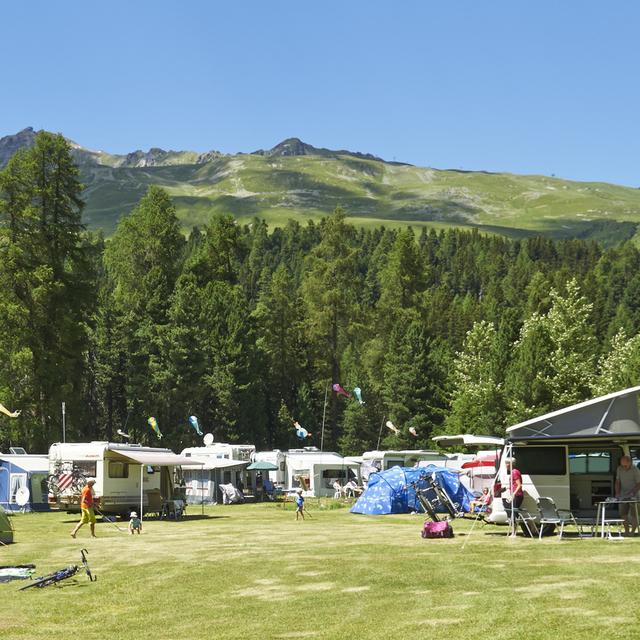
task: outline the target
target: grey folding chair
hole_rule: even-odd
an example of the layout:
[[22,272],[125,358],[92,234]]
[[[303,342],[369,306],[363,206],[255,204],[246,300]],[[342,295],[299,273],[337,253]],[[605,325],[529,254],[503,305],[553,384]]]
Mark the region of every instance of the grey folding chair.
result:
[[546,497],[539,497],[537,502],[539,513],[539,539],[542,539],[543,530],[545,524],[559,526],[559,537],[562,538],[564,532],[564,528],[567,523],[575,525],[580,535],[581,531],[576,519],[571,511],[557,508],[552,498]]

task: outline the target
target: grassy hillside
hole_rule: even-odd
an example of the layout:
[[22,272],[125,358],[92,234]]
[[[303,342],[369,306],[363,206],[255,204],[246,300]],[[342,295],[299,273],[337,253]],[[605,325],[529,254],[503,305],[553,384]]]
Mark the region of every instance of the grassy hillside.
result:
[[556,237],[593,237],[611,241],[633,236],[640,218],[640,190],[603,183],[579,183],[550,177],[439,170],[387,163],[344,155],[334,157],[308,156],[272,157],[251,154],[217,157],[206,163],[143,167],[114,167],[88,163],[82,165],[82,176],[86,186],[86,222],[93,228],[100,227],[111,233],[120,217],[131,209],[151,183],[163,186],[173,197],[185,228],[205,223],[212,213],[231,213],[242,222],[257,216],[264,218],[272,225],[282,224],[288,219],[318,219],[340,204],[355,224],[397,226],[412,225],[474,227],[502,234],[518,236],[541,232]]

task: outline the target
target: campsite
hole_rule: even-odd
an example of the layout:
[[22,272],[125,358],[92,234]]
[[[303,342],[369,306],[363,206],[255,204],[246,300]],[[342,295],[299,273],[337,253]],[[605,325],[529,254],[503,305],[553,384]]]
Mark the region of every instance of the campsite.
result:
[[332,500],[309,504],[312,519],[296,523],[292,505],[267,504],[206,507],[204,518],[194,514],[179,522],[148,521],[143,537],[123,535],[107,523],[98,523],[98,539],[72,540],[67,534],[75,518],[54,512],[13,515],[17,543],[0,549],[3,564],[33,562],[44,572],[78,561],[80,547],[86,547],[97,581],[91,584],[82,575],[75,585],[19,592],[15,582],[0,586],[0,632],[5,638],[26,639],[67,636],[77,628],[82,602],[82,637],[91,640],[108,637],[126,640],[152,635],[157,638],[324,638],[331,639],[376,637],[381,628],[386,638],[525,638],[537,639],[599,637],[605,625],[608,638],[627,638],[636,620],[636,569],[640,563],[640,538],[611,543],[597,539],[509,538],[504,527],[473,531],[462,550],[472,521],[456,521],[454,539],[425,541],[418,534],[424,517],[410,514],[379,517],[350,514],[347,508],[331,508]]

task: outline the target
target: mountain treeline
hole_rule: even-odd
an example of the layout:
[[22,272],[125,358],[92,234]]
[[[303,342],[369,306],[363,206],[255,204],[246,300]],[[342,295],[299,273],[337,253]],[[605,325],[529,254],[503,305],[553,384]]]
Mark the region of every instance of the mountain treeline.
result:
[[[263,448],[296,446],[295,420],[312,434],[305,444],[321,445],[324,418],[324,448],[352,454],[379,446],[432,448],[430,437],[439,433],[502,433],[509,424],[583,399],[636,384],[640,371],[640,251],[629,242],[605,251],[595,243],[578,240],[553,241],[542,237],[514,240],[457,230],[359,229],[348,224],[339,208],[319,223],[289,221],[284,228],[269,229],[261,219],[240,227],[231,216],[217,216],[185,237],[168,194],[152,186],[108,241],[82,226],[81,184],[65,138],[41,132],[32,148],[18,152],[0,174],[0,403],[23,412],[15,420],[0,414],[0,449],[16,444],[40,453],[62,437],[61,404],[65,403],[66,440],[119,439],[118,430],[131,434],[132,440],[179,449],[201,441],[187,422],[191,414],[219,441],[246,441]],[[364,404],[333,393],[331,384],[361,388]],[[154,415],[164,436],[159,442],[146,421]],[[401,431],[396,435],[383,425],[390,419]]]

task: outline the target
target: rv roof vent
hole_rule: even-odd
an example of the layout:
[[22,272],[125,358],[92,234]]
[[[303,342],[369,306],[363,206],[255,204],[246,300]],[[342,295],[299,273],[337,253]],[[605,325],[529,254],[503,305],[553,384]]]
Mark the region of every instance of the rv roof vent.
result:
[[27,453],[25,449],[21,447],[10,447],[9,450],[11,454],[18,455],[27,455]]

